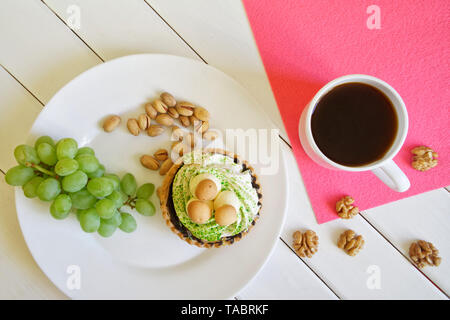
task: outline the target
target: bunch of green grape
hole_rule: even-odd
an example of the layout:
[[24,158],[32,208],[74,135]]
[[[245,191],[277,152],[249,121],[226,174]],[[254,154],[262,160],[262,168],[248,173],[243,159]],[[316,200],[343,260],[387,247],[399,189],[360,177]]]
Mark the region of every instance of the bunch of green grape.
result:
[[34,147],[27,145],[20,145],[15,148],[14,153],[18,165],[8,170],[5,176],[5,180],[9,185],[22,187],[25,196],[29,198],[38,197],[41,201],[51,202],[50,213],[56,219],[65,219],[71,212],[75,212],[82,230],[89,233],[96,232],[105,238],[111,236],[118,228],[127,233],[133,232],[137,227],[136,220],[131,214],[121,211],[122,206],[128,206],[145,216],[151,216],[155,214],[155,207],[149,199],[156,188],[150,183],[143,184],[138,188],[135,177],[129,173],[125,174],[121,179],[117,175],[105,172],[105,168],[96,157],[93,149],[89,147],[78,148],[77,142],[71,138],[60,139],[56,144],[50,136],[42,136],[36,140]]

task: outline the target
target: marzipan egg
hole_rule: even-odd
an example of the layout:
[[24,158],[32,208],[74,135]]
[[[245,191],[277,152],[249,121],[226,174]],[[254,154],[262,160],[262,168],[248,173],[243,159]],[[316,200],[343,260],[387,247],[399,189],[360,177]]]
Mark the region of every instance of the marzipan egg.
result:
[[204,173],[198,175],[191,179],[189,187],[192,195],[199,199],[204,200],[213,200],[221,190],[221,184],[219,180],[213,175],[209,173]]
[[192,199],[187,203],[186,208],[188,215],[193,222],[199,224],[203,224],[207,222],[211,217],[212,213],[211,204],[205,201],[203,201],[196,199]]
[[204,202],[208,205],[211,211],[211,213],[214,209],[214,204],[212,200],[205,200],[207,201],[202,201]]
[[237,213],[238,212],[239,212],[241,205],[240,201],[239,200],[233,191],[223,191],[219,193],[214,201],[214,209],[217,210],[224,205],[230,205],[234,207]]
[[215,198],[219,191],[217,188],[216,184],[212,180],[208,179],[203,179],[205,180],[200,181],[197,186],[195,190],[195,195],[198,199],[203,200],[212,200]]
[[237,213],[235,208],[231,205],[226,204],[216,209],[215,214],[215,222],[221,226],[227,226],[233,223],[237,220]]

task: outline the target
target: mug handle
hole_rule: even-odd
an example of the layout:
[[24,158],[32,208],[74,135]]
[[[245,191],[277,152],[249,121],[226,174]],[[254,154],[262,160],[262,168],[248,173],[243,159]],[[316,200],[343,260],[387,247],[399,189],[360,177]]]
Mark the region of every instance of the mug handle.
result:
[[394,190],[398,192],[403,192],[409,189],[410,185],[410,181],[407,177],[395,163],[394,161],[390,160],[381,167],[372,170],[373,173],[383,182],[389,187]]

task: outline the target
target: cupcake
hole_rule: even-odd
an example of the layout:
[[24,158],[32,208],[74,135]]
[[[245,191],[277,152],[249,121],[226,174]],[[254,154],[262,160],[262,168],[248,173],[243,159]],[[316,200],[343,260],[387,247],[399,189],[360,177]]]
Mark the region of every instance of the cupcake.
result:
[[190,244],[206,248],[217,247],[231,244],[239,240],[250,231],[259,217],[262,197],[261,188],[254,170],[246,161],[242,161],[235,154],[219,149],[210,149],[201,151],[197,150],[180,157],[169,170],[158,193],[163,216],[167,224],[175,234]]

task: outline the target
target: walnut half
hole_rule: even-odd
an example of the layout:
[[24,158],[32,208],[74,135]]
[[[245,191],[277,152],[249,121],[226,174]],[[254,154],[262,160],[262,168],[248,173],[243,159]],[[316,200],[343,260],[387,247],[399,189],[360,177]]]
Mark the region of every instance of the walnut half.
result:
[[293,241],[293,246],[297,254],[301,257],[306,257],[311,258],[318,250],[319,239],[316,233],[312,230],[308,230],[302,234],[301,231],[295,231],[293,235],[294,240]]
[[358,214],[359,212],[359,208],[352,205],[354,203],[354,199],[353,198],[349,196],[345,196],[336,203],[336,211],[340,217],[344,219],[348,219],[352,218]]
[[424,146],[419,146],[411,150],[411,152],[414,156],[413,155],[413,160],[411,164],[414,169],[421,171],[426,171],[434,167],[438,164],[438,159],[437,161],[438,154],[431,149],[431,148]]
[[360,235],[356,236],[354,231],[349,229],[341,234],[338,240],[338,247],[344,250],[347,254],[351,256],[355,256],[363,247],[365,242],[364,241],[363,237]]
[[432,243],[421,240],[412,243],[409,249],[409,254],[411,259],[416,263],[419,268],[423,268],[427,265],[432,266],[439,266],[442,259],[438,256],[439,252]]

